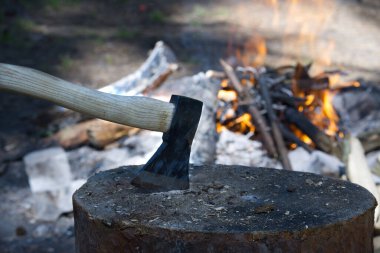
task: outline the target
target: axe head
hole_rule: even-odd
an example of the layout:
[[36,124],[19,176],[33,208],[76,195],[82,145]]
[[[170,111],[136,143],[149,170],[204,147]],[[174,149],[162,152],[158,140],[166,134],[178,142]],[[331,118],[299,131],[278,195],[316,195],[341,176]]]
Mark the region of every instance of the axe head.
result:
[[186,97],[173,95],[169,101],[175,105],[175,109],[169,130],[163,134],[162,138],[163,142],[156,152],[138,173],[138,175],[130,183],[139,188],[149,191],[158,191],[181,190],[189,188],[189,160],[192,142],[200,119],[203,102]]

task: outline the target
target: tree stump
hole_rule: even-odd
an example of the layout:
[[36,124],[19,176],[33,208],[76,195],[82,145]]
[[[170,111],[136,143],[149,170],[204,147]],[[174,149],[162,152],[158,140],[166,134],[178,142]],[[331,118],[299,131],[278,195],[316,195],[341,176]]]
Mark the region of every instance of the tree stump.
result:
[[239,166],[230,166],[214,165],[208,166],[191,167],[190,190],[153,193],[145,193],[131,185],[130,181],[140,167],[136,166],[123,167],[99,173],[92,177],[73,195],[76,244],[76,253],[126,252],[290,252],[373,252],[372,240],[375,199],[367,190],[355,184],[313,174],[263,168],[254,168]]

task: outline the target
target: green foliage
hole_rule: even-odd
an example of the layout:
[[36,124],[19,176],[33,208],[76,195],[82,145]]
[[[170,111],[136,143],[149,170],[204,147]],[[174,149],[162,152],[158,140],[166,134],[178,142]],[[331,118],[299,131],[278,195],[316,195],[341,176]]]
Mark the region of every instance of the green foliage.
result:
[[54,10],[59,10],[61,7],[78,3],[81,1],[79,0],[43,0],[42,3],[43,6],[50,8]]
[[24,18],[18,18],[13,21],[13,22],[6,24],[1,25],[1,22],[0,25],[0,43],[12,44],[16,44],[20,46],[26,46],[28,45],[28,41],[29,40],[25,39],[25,34],[31,31],[36,25],[32,20]]
[[70,55],[64,55],[60,57],[60,68],[61,68],[65,71],[69,70],[72,66],[73,66],[74,62]]
[[200,27],[202,24],[202,20],[207,16],[207,12],[206,8],[201,5],[197,4],[193,7],[191,14],[190,12],[190,24],[195,27]]
[[205,17],[206,17],[207,13],[207,12],[206,8],[201,5],[197,4],[193,7],[192,13],[192,17],[195,19],[201,19]]
[[154,22],[158,23],[162,23],[165,22],[165,15],[159,10],[153,10],[153,11],[149,13],[149,19]]
[[117,35],[116,36],[121,39],[131,39],[135,38],[138,34],[139,33],[135,30],[131,30],[127,28],[123,27],[124,28],[120,28],[117,32]]
[[18,18],[16,22],[17,30],[28,31],[32,30],[36,25],[32,20],[23,18]]

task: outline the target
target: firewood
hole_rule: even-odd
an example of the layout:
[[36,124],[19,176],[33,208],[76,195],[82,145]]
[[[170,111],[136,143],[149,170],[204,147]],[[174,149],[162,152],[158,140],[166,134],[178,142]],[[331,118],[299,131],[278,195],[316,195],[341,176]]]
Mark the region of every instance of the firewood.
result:
[[53,140],[57,141],[60,145],[66,149],[69,149],[84,145],[89,143],[98,148],[102,148],[106,145],[126,135],[136,133],[136,128],[134,128],[114,123],[98,119],[91,120],[80,123],[73,126],[69,126],[61,130],[55,134],[52,138]]
[[100,124],[98,124],[88,129],[87,132],[89,144],[97,148],[101,149],[123,137],[128,136],[134,135],[140,131],[140,129],[118,124],[112,122],[104,121]]
[[364,149],[366,153],[377,149],[380,148],[380,128],[376,129],[364,132],[358,135],[358,137],[363,145]]
[[225,61],[221,59],[220,62],[227,76],[231,82],[238,94],[241,94],[243,91],[243,87],[240,83],[240,82],[235,73],[232,67]]
[[313,78],[308,74],[308,70],[310,66],[304,66],[300,64],[297,64],[295,70],[293,78],[293,91],[309,91],[313,90],[314,91],[328,89],[329,87],[329,78],[327,77]]
[[259,130],[262,135],[263,142],[264,146],[267,151],[269,156],[275,158],[277,158],[278,154],[276,149],[274,145],[274,141],[269,133],[269,127],[268,127],[264,117],[263,116],[260,112],[254,105],[250,105],[247,110],[250,114],[252,118],[253,123]]
[[170,48],[165,45],[162,41],[156,43],[154,48],[147,59],[139,69],[133,73],[119,80],[98,90],[109,93],[113,94],[133,96],[138,95],[145,92],[150,89],[151,86],[156,86],[166,80],[167,77],[174,71],[178,69],[175,57],[173,53]]
[[[359,139],[351,136],[349,139],[349,147],[350,149],[347,161],[347,166],[346,173],[349,180],[354,183],[360,185],[365,188],[370,192],[371,192],[376,199],[379,204],[380,202],[380,195],[377,190],[376,185],[372,177],[372,174],[368,166],[365,155],[363,147]],[[378,205],[375,210],[375,227],[380,228],[379,214],[380,210]]]
[[288,170],[292,170],[292,167],[288,157],[288,152],[282,135],[280,130],[279,123],[278,119],[272,107],[273,103],[270,96],[269,90],[264,80],[257,78],[260,92],[265,102],[267,112],[271,127],[272,134],[276,145],[280,160],[284,169]]
[[295,108],[301,103],[305,102],[305,99],[281,93],[282,92],[271,91],[270,95],[273,100],[281,102],[285,104],[294,108]]
[[152,80],[152,83],[143,90],[142,93],[145,95],[156,89],[162,85],[169,77],[169,76],[177,70],[179,69],[179,68],[178,64],[177,64],[171,63],[173,64],[169,64],[166,70],[165,70],[156,77],[156,79]]
[[294,143],[303,148],[309,153],[310,153],[313,151],[312,148],[305,143],[301,140],[290,130],[284,125],[280,123],[279,126],[282,134],[284,138],[292,143]]
[[284,114],[285,118],[288,123],[293,124],[313,141],[317,148],[327,153],[333,154],[339,157],[341,156],[341,151],[340,153],[339,147],[335,141],[326,134],[320,130],[313,124],[312,124],[308,118],[301,113],[295,109],[289,107],[285,109]]
[[260,133],[262,134],[263,144],[269,155],[271,157],[277,158],[278,154],[276,149],[274,143],[273,139],[269,133],[269,127],[268,127],[264,117],[262,116],[260,112],[251,101],[252,100],[251,96],[246,88],[242,86],[235,73],[232,67],[228,63],[223,60],[219,60],[226,74],[231,82],[239,97],[242,102],[243,103],[247,104],[247,110],[251,115],[253,123],[259,130]]

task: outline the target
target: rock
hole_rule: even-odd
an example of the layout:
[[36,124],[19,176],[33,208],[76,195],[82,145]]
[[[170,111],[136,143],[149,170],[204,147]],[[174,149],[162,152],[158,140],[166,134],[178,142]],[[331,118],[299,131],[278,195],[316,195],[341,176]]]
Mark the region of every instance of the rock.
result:
[[30,188],[31,188],[33,201],[33,208],[34,219],[51,221],[57,219],[61,213],[72,211],[71,197],[72,195],[71,187],[72,179],[70,168],[66,154],[62,148],[50,148],[30,153],[24,157],[25,168],[28,176]]
[[40,192],[57,189],[61,189],[63,187],[69,186],[72,179],[70,168],[67,157],[65,152],[62,148],[58,147],[53,147],[55,148],[50,148],[33,152],[28,154],[24,158],[25,168],[29,178],[29,182],[32,192]]
[[344,164],[338,159],[334,156],[328,154],[318,150],[312,152],[311,154],[301,147],[298,147],[288,153],[289,159],[292,165],[293,170],[296,171],[308,172],[313,173],[332,176],[339,177],[344,169]]
[[376,238],[375,236],[373,240],[374,248],[374,252],[376,253],[380,253],[380,236],[376,236]]

